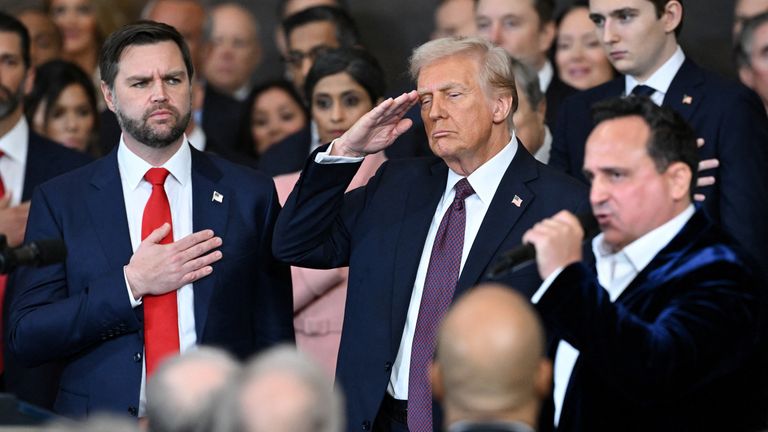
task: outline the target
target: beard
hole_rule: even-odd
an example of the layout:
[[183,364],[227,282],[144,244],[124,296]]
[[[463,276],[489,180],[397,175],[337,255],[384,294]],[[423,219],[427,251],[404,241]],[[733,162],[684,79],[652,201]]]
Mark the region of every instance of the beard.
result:
[[[140,119],[129,117],[122,111],[116,101],[115,106],[115,111],[118,122],[122,130],[146,146],[153,148],[164,148],[176,142],[183,134],[187,127],[191,117],[191,106],[183,115],[175,107],[165,104],[157,104],[146,110]],[[147,122],[153,112],[160,109],[166,110],[172,113],[173,123],[169,128],[165,128],[159,129],[158,126],[152,126]]]
[[22,81],[15,93],[11,91],[7,86],[0,85],[0,120],[3,120],[15,112],[18,107],[23,96],[23,90],[24,86]]

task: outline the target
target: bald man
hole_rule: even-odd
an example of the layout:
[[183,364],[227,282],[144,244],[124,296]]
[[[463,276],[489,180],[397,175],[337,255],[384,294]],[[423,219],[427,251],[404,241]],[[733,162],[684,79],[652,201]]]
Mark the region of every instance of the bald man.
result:
[[548,394],[551,381],[551,364],[545,355],[544,331],[537,315],[526,298],[506,287],[496,284],[483,284],[462,297],[447,314],[438,334],[436,358],[431,367],[431,377],[434,397],[442,402],[445,413],[445,425],[448,432],[493,431],[533,431],[543,398]]

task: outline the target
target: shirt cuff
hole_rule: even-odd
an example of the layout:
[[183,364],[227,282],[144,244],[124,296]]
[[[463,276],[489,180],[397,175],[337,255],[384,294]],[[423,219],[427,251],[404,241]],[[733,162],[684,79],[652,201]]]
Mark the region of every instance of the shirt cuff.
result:
[[135,308],[141,305],[143,297],[139,297],[141,298],[137,299],[134,298],[128,282],[127,276],[125,272],[125,265],[123,268],[123,272],[125,283],[125,284],[128,294],[129,299],[131,303],[132,308]]
[[558,277],[565,267],[561,266],[551,273],[542,283],[540,287],[534,294],[531,298],[531,302],[536,305],[547,291],[556,278]]
[[314,160],[316,163],[323,164],[351,163],[356,163],[362,161],[365,157],[358,157],[338,156],[330,154],[334,144],[336,143],[334,139],[329,145],[326,151],[317,153]]

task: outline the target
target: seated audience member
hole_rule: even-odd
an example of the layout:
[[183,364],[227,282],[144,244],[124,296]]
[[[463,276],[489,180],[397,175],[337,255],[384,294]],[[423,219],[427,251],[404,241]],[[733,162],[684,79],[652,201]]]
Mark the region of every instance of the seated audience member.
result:
[[590,202],[601,231],[592,241],[591,253],[582,257],[583,230],[574,215],[564,211],[537,224],[523,236],[523,241],[535,245],[539,273],[545,282],[532,298],[553,338],[550,345],[558,348],[554,357],[554,410],[543,417],[559,431],[752,431],[766,428],[767,383],[765,361],[765,287],[758,268],[738,244],[707,216],[707,212],[691,203],[698,162],[695,133],[679,114],[667,107],[660,108],[644,96],[611,100],[596,106],[596,126],[587,140],[583,169],[591,184]]
[[585,90],[607,82],[613,78],[614,70],[597,36],[595,25],[590,19],[588,6],[586,2],[578,2],[561,12],[556,21],[557,25],[557,34],[555,44],[555,63],[560,79],[569,86],[579,90]]
[[61,60],[54,60],[38,67],[33,87],[25,102],[25,113],[28,121],[36,132],[65,146],[81,152],[96,154],[97,110],[96,94],[89,76],[73,63]]
[[253,359],[226,391],[219,404],[214,419],[213,431],[220,432],[340,432],[344,430],[343,419],[343,399],[338,390],[334,389],[331,381],[318,366],[291,346],[284,346],[271,349]]
[[476,32],[474,7],[475,9],[475,0],[440,0],[434,12],[434,29],[431,36],[431,40],[443,37],[460,36],[473,36]]
[[149,432],[184,432],[209,430],[215,410],[216,404],[226,388],[240,370],[240,364],[226,352],[212,347],[200,347],[198,349],[167,360],[159,366],[157,372],[147,385],[147,411],[148,428]]
[[276,80],[264,83],[254,88],[246,101],[247,111],[241,122],[240,153],[249,157],[255,162],[271,146],[300,131],[308,125],[309,116],[304,106],[303,98],[297,93],[290,82],[282,80]]
[[63,45],[62,44],[62,37],[58,28],[49,15],[45,13],[42,9],[32,8],[24,8],[15,13],[16,18],[24,24],[30,35],[30,45],[31,63],[34,68],[48,61],[61,58]]
[[538,160],[547,164],[551,143],[551,135],[548,127],[545,123],[547,106],[545,97],[539,86],[538,76],[533,69],[514,59],[511,59],[513,71],[518,92],[518,106],[513,116],[513,121],[516,135],[529,152]]
[[768,0],[735,0],[734,7],[733,38],[736,41],[741,30],[743,23],[748,19],[764,12],[768,12]]
[[506,286],[488,283],[480,285],[463,296],[449,309],[439,329],[435,356],[430,373],[435,399],[441,402],[444,412],[444,423],[448,432],[532,432],[537,423],[541,402],[550,393],[552,366],[546,357],[544,329],[528,299]]
[[[305,85],[307,96],[311,103],[312,118],[316,122],[321,142],[327,143],[340,136],[360,118],[382,100],[385,87],[384,74],[375,58],[362,49],[338,49],[325,52],[317,59],[308,74]],[[297,347],[318,361],[330,376],[334,374],[341,334],[347,288],[348,267],[322,270],[292,267],[294,310],[294,323]],[[382,151],[367,157],[347,188],[351,190],[364,185],[386,159]],[[275,183],[281,204],[285,203],[300,174],[296,172],[275,177]],[[310,143],[306,141],[299,150],[302,155],[308,154]],[[298,135],[291,138],[309,139],[308,135]],[[290,140],[278,145],[287,145]]]
[[764,106],[768,110],[768,12],[764,12],[745,21],[737,40],[736,53],[739,75],[741,82],[756,92],[760,97]]

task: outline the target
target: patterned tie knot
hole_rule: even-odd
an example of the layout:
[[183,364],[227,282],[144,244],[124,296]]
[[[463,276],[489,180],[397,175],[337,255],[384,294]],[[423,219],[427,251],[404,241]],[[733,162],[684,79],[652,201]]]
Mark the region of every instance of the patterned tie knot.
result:
[[154,186],[163,186],[168,175],[169,175],[169,171],[164,168],[150,168],[146,173],[144,177],[146,180]]
[[457,182],[454,187],[455,195],[453,204],[456,210],[461,210],[464,205],[464,200],[475,193],[472,187],[466,178],[463,178]]
[[632,89],[631,94],[632,94],[636,96],[642,96],[649,97],[653,95],[656,91],[655,89],[649,86],[645,85],[637,85]]

